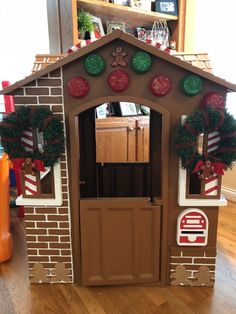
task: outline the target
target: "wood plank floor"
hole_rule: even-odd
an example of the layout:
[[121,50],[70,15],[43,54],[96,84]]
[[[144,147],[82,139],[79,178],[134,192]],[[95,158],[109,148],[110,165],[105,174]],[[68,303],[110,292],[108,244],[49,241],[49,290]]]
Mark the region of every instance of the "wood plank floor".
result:
[[12,232],[14,239],[14,255],[11,261],[0,264],[0,314],[27,314],[31,313],[36,314],[45,314],[49,313],[66,314],[100,313],[115,314],[146,314],[153,313],[206,314],[210,313],[219,314],[236,314],[236,204],[229,203],[228,207],[221,208],[219,220],[218,243],[218,252],[215,288],[181,287],[99,287],[93,288],[79,287],[75,285],[35,285],[29,286],[28,279],[26,248],[24,232],[24,221],[16,218],[12,218]]

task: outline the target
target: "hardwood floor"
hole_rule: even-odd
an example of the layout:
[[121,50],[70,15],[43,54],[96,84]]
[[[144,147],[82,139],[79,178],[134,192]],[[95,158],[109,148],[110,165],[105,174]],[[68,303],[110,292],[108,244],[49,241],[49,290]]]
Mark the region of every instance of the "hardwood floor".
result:
[[14,255],[11,261],[0,264],[0,314],[27,314],[31,313],[36,314],[45,314],[49,313],[66,314],[102,313],[113,314],[146,314],[153,313],[206,314],[210,313],[217,314],[231,314],[236,313],[236,204],[230,202],[228,207],[222,207],[220,211],[218,235],[218,251],[215,288],[181,287],[99,287],[93,288],[79,287],[75,285],[36,285],[36,284],[29,286],[26,255],[26,247],[24,233],[24,221],[16,218],[12,218],[12,232],[14,239]]

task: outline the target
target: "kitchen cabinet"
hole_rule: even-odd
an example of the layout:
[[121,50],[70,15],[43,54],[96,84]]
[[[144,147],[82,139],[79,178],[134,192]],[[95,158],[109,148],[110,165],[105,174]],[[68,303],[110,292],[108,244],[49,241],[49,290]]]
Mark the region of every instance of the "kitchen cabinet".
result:
[[96,163],[104,163],[143,162],[149,162],[149,116],[139,116],[135,117],[113,117],[102,119],[96,119]]

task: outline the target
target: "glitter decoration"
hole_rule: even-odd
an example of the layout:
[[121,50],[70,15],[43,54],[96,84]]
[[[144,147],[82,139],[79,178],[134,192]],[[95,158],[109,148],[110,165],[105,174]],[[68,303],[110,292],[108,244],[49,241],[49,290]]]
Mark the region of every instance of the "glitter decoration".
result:
[[188,75],[182,80],[181,85],[181,89],[184,94],[188,96],[193,96],[197,94],[202,90],[203,86],[203,82],[201,78],[199,76],[195,75]]
[[111,72],[108,78],[108,83],[110,87],[113,91],[120,92],[124,91],[128,87],[129,83],[129,77],[127,73],[125,71],[121,70],[115,70]]
[[131,65],[135,73],[141,74],[145,73],[149,70],[150,70],[152,64],[152,60],[151,55],[143,51],[137,51],[133,56],[131,61]]
[[87,73],[91,75],[92,76],[98,76],[102,74],[104,72],[105,68],[105,61],[100,55],[96,54],[91,54],[85,59],[84,63],[84,67]]
[[170,91],[171,87],[171,82],[169,78],[165,75],[157,75],[152,79],[150,84],[150,88],[153,94],[160,97],[165,95]]
[[207,107],[208,106],[210,106],[214,108],[219,109],[221,110],[225,108],[225,102],[224,97],[220,94],[216,92],[209,92],[209,93],[205,95],[201,103],[201,108],[203,109]]
[[69,80],[68,85],[68,90],[71,96],[75,97],[76,98],[82,98],[86,96],[88,94],[89,90],[89,85],[87,81],[84,78],[80,77],[73,77],[73,78]]

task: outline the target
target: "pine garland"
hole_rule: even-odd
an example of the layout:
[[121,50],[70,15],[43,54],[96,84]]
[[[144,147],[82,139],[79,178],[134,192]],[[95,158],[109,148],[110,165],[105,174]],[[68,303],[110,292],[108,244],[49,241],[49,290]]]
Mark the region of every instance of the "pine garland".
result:
[[[182,167],[191,171],[197,163],[198,161],[203,160],[217,161],[225,164],[226,168],[231,168],[233,163],[236,159],[236,121],[233,116],[228,113],[226,109],[222,110],[216,109],[208,105],[202,112],[198,110],[187,116],[184,123],[180,123],[177,127],[177,134],[175,140],[175,146],[177,153],[181,159]],[[214,131],[219,131],[221,140],[218,144],[219,148],[216,150],[206,155],[198,152],[198,141],[199,135],[205,132],[212,132]]]
[[[53,113],[49,109],[41,107],[34,110],[28,107],[20,107],[19,109],[3,118],[3,120],[0,124],[0,135],[3,148],[8,155],[10,159],[19,158],[26,158],[28,157],[34,160],[37,159],[43,161],[45,166],[53,166],[64,151],[64,137],[63,126],[60,120],[53,116]],[[22,132],[30,126],[34,129],[38,129],[38,131],[43,133],[44,145],[42,153],[37,149],[32,153],[25,150],[21,143]]]

